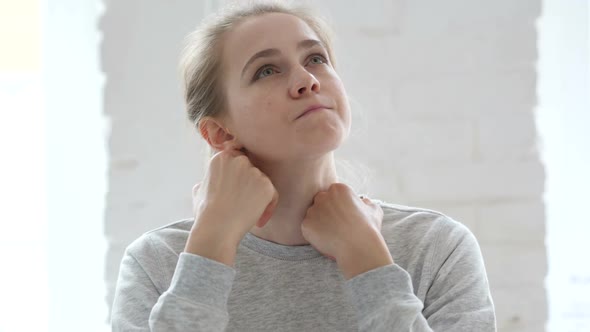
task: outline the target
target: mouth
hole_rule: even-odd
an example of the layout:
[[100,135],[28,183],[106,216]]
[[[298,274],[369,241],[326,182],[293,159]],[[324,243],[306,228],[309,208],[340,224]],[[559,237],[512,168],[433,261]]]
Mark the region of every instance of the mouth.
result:
[[328,107],[321,105],[313,105],[309,107],[298,116],[295,120],[296,120],[312,112],[317,111],[324,109],[328,109]]

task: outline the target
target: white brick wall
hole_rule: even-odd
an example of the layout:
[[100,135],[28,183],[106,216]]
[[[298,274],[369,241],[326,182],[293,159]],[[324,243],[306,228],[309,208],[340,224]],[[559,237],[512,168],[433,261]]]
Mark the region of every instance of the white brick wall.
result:
[[[544,283],[547,268],[545,246],[545,218],[542,197],[545,175],[537,151],[533,108],[536,103],[535,88],[536,34],[534,23],[540,13],[540,0],[474,2],[470,1],[345,1],[311,1],[328,15],[335,29],[338,69],[350,95],[353,108],[353,134],[337,154],[338,158],[362,163],[371,169],[369,183],[357,189],[384,200],[440,210],[468,226],[479,239],[491,283],[500,331],[542,331],[547,318],[547,304]],[[111,242],[106,273],[110,301],[120,259],[125,246],[144,231],[190,215],[190,189],[202,173],[202,143],[185,123],[175,70],[181,38],[198,23],[206,9],[219,6],[218,2],[175,2],[164,5],[159,1],[109,2],[101,27],[104,33],[102,59],[107,78],[105,93],[105,112],[112,117],[110,188],[105,232]]]

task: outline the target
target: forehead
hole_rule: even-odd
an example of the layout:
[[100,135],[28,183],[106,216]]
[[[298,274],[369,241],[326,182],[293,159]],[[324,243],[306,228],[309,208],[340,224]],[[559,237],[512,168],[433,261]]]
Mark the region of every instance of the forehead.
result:
[[305,39],[318,39],[317,35],[304,21],[293,15],[281,13],[269,13],[258,16],[248,18],[237,24],[225,38],[223,56],[224,63],[230,71],[241,70],[250,57],[257,52],[269,48],[277,48],[283,52],[294,50],[298,42]]

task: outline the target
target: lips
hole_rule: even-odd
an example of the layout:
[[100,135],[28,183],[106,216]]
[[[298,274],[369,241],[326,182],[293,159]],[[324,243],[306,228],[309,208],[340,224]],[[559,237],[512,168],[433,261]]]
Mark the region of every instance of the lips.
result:
[[315,104],[317,105],[312,105],[307,108],[297,116],[296,120],[300,118],[309,112],[312,111],[323,108],[327,108],[325,109],[329,108],[325,106],[320,104]]

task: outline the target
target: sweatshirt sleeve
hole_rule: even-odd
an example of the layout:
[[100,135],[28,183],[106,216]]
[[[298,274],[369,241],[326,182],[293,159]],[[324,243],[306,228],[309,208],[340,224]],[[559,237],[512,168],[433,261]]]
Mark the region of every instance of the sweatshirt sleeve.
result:
[[360,331],[496,331],[496,322],[494,308],[489,289],[488,282],[480,249],[475,238],[467,228],[461,225],[460,235],[451,246],[444,244],[440,247],[434,246],[433,262],[427,262],[436,270],[437,265],[434,261],[441,260],[436,275],[430,276],[433,280],[426,296],[425,306],[415,295],[409,273],[396,264],[385,266],[366,272],[347,281],[347,291],[356,309]]
[[122,260],[113,303],[111,317],[112,331],[224,331],[229,321],[227,309],[227,302],[235,275],[234,269],[222,263],[200,256],[182,252],[179,257],[169,288],[160,295],[155,280],[162,269],[156,257],[137,259],[145,254],[135,253],[128,247]]

